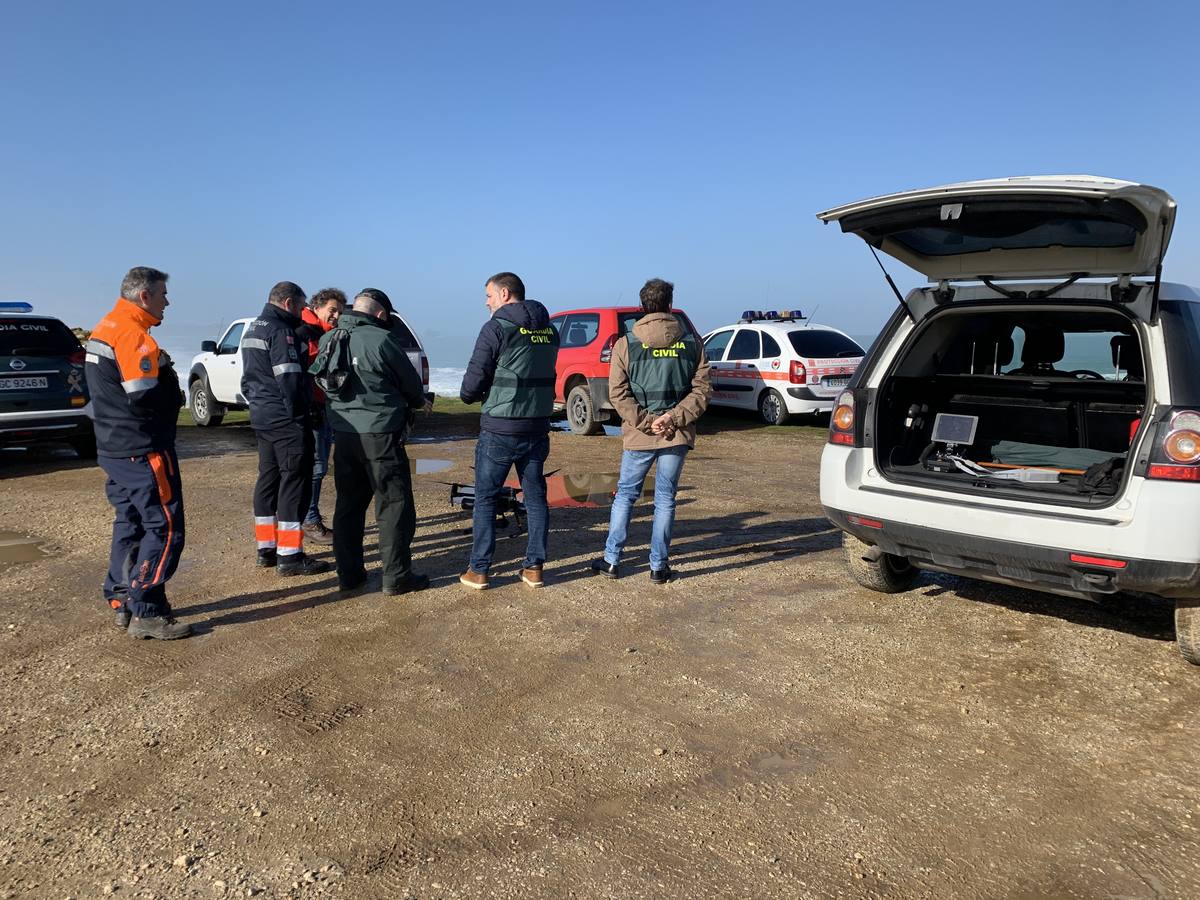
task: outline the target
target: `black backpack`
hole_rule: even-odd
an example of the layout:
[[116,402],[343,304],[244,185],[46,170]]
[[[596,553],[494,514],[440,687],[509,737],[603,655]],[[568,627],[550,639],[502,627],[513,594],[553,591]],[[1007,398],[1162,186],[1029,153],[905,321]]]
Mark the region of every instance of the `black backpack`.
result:
[[335,328],[328,333],[328,338],[320,345],[317,354],[307,372],[313,376],[317,386],[329,397],[337,399],[349,399],[349,386],[352,369],[352,359],[349,343],[349,332],[340,328]]

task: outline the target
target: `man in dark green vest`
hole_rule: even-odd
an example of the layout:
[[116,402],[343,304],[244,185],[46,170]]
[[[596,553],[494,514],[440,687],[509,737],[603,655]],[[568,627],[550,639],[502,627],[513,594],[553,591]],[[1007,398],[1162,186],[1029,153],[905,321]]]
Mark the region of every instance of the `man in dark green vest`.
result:
[[609,385],[611,402],[622,419],[624,448],[618,485],[610,516],[610,527],[603,557],[591,563],[594,572],[610,578],[619,578],[619,562],[626,540],[631,510],[638,497],[651,466],[656,466],[654,509],[650,551],[650,580],[663,585],[674,577],[668,561],[675,510],[675,497],[685,456],[695,443],[697,420],[706,410],[711,389],[708,363],[699,339],[672,314],[673,284],[660,279],[650,279],[639,293],[644,314],[629,334],[618,339],[612,351]]
[[333,523],[333,546],[340,589],[357,590],[367,582],[363,543],[366,510],[374,497],[383,593],[393,596],[421,590],[430,584],[427,576],[412,570],[411,546],[416,526],[415,505],[405,441],[416,410],[427,408],[422,383],[397,335],[390,328],[392,301],[382,290],[370,288],[358,292],[351,309],[342,314],[336,327],[320,338],[316,368],[333,341],[345,341],[351,366],[345,383],[327,397],[335,444],[334,479],[337,493]]
[[513,273],[503,272],[486,281],[486,304],[492,316],[481,329],[459,393],[465,403],[483,402],[475,460],[475,495],[473,517],[473,545],[468,569],[460,578],[461,584],[480,591],[490,585],[489,571],[495,547],[495,502],[511,469],[515,466],[521,483],[527,516],[528,545],[520,576],[525,584],[535,588],[543,586],[543,568],[547,553],[548,513],[544,465],[549,449],[549,418],[553,410],[556,359],[559,342],[557,331],[550,325],[548,312],[540,302],[525,299],[524,283]]

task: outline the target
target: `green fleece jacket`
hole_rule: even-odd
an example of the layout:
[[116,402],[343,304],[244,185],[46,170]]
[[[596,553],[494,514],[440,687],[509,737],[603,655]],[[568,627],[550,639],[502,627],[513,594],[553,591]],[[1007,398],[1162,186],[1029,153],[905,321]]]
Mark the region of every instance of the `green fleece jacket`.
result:
[[418,410],[424,403],[423,386],[403,347],[384,322],[371,316],[349,310],[340,317],[337,327],[324,335],[319,344],[322,349],[340,330],[348,333],[353,369],[344,398],[328,397],[328,410],[330,422],[335,431],[371,434],[403,431],[408,423],[410,410]]

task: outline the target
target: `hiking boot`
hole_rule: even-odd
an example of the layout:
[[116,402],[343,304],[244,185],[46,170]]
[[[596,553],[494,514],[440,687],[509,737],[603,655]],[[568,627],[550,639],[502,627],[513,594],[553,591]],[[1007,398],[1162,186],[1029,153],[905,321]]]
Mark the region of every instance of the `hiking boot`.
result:
[[132,617],[127,632],[129,636],[138,639],[174,640],[187,637],[193,633],[189,624],[177,622],[171,615],[144,618]]
[[544,586],[543,573],[541,564],[522,569],[520,573],[521,580],[527,585],[533,588],[540,588]]
[[344,592],[356,590],[363,587],[368,582],[368,577],[366,571],[362,571],[353,575],[343,576],[340,572],[338,576],[338,589]]
[[468,570],[460,576],[460,583],[470,588],[478,590],[486,590],[489,586],[490,581],[488,573],[478,573],[469,568]]
[[669,582],[674,578],[675,574],[666,564],[660,569],[652,569],[650,572],[650,579],[653,584],[665,584]]
[[107,602],[114,615],[114,623],[117,628],[121,630],[127,629],[131,617],[131,613],[124,605],[123,601],[119,599],[111,599],[105,602]]
[[610,564],[602,558],[591,562],[591,568],[593,572],[611,579],[616,579],[620,577],[619,566],[615,564]]
[[303,523],[302,528],[307,540],[318,544],[329,545],[333,543],[333,533],[330,529],[326,527],[322,519],[319,517],[316,519]]
[[333,570],[333,565],[327,561],[317,560],[302,553],[285,556],[278,561],[277,570],[279,575],[285,577],[303,575],[315,575],[329,572]]
[[383,585],[382,594],[394,596],[423,590],[431,584],[428,576],[420,573],[410,572],[406,578],[397,585]]
[[259,549],[256,561],[256,567],[269,568],[277,566],[277,552],[273,549]]

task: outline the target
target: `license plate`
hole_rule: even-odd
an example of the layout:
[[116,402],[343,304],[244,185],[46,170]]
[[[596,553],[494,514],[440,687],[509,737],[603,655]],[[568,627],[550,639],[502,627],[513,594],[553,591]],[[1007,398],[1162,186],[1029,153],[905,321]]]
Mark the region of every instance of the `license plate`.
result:
[[844,377],[829,377],[824,380],[824,386],[829,387],[845,387],[849,382],[850,378],[848,376]]
[[45,377],[7,377],[0,379],[0,390],[13,390],[44,389],[48,388],[48,379]]

